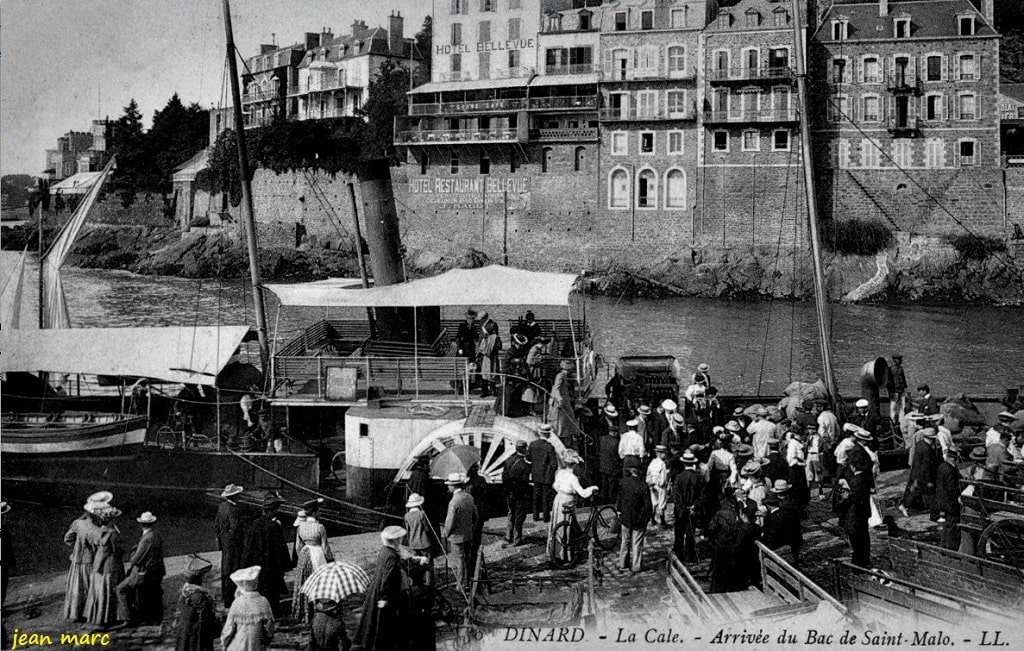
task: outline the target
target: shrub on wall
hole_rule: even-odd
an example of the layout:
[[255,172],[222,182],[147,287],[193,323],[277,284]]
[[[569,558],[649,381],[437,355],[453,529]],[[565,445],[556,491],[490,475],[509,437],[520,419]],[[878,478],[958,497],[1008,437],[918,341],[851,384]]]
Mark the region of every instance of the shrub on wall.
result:
[[823,223],[822,233],[823,245],[829,250],[842,255],[873,255],[892,246],[894,239],[893,232],[885,225],[877,221],[853,219],[840,221],[827,221]]
[[944,241],[953,247],[964,259],[973,260],[983,260],[995,253],[1001,253],[1007,251],[1006,243],[1000,238],[988,236],[980,236],[967,233],[959,235],[944,235]]

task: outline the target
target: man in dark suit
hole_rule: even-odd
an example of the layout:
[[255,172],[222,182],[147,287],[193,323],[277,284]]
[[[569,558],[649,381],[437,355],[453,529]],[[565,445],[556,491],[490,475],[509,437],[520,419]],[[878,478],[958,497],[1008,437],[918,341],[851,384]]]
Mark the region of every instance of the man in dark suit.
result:
[[937,513],[939,521],[943,523],[942,542],[944,547],[955,551],[959,549],[960,542],[959,525],[961,516],[960,493],[960,476],[957,463],[959,456],[958,448],[949,448],[945,453],[944,458],[937,471],[935,501],[933,507]]
[[165,575],[165,570],[162,538],[155,528],[156,518],[152,513],[146,511],[137,520],[142,528],[142,534],[128,561],[130,569],[127,578],[118,585],[118,591],[126,603],[130,624],[158,625],[163,621],[163,601],[162,580]]
[[674,552],[681,562],[692,563],[697,562],[695,544],[695,527],[699,519],[696,514],[701,502],[705,481],[703,475],[699,472],[697,457],[688,449],[680,459],[682,470],[676,477],[673,483],[673,498],[675,518],[674,527]]
[[909,509],[918,509],[931,508],[931,504],[934,494],[936,478],[941,453],[937,444],[937,430],[933,427],[926,427],[918,432],[917,440],[911,453],[911,462],[907,485],[899,509],[905,517],[909,517]]
[[531,478],[533,485],[533,519],[536,523],[542,519],[546,522],[550,521],[550,508],[554,498],[553,483],[558,464],[557,457],[553,446],[549,440],[552,430],[551,424],[540,424],[538,431],[539,438],[531,442],[528,447],[528,455],[531,465]]
[[917,401],[917,411],[926,416],[938,414],[940,410],[937,400],[931,394],[928,384],[922,384],[917,387],[918,400]]
[[869,459],[865,454],[851,457],[842,471],[837,488],[840,494],[836,508],[841,526],[847,534],[852,550],[852,564],[866,568],[871,568],[870,545],[870,536],[868,524],[871,515],[870,496],[871,498],[872,470]]
[[263,499],[262,514],[249,525],[246,533],[243,557],[243,567],[258,565],[262,568],[258,577],[258,592],[268,600],[275,615],[279,615],[281,596],[286,593],[284,575],[291,567],[291,558],[285,541],[281,524],[276,515],[282,501],[274,495],[268,495]]
[[525,455],[528,449],[528,444],[521,440],[516,442],[514,455],[505,461],[502,477],[502,484],[506,494],[506,502],[509,510],[507,531],[505,541],[509,544],[518,546],[523,544],[523,525],[531,504],[530,471],[530,464]]
[[599,457],[598,468],[601,476],[600,493],[605,503],[615,503],[622,474],[622,462],[618,455],[618,448],[620,440],[620,429],[617,422],[618,413],[613,411],[615,420],[608,414],[608,409],[614,410],[614,406],[610,404],[606,406],[604,422],[599,427],[598,451]]
[[789,545],[792,554],[794,567],[800,568],[800,554],[803,541],[799,511],[793,508],[791,500],[785,499],[785,494],[791,490],[787,480],[777,480],[763,502],[768,511],[764,518],[763,536],[764,544],[773,550]]
[[221,495],[222,501],[218,508],[215,521],[216,534],[218,547],[221,553],[222,596],[226,610],[230,608],[234,598],[236,585],[229,576],[234,572],[242,567],[242,557],[244,549],[245,525],[241,508],[232,499],[244,491],[242,486],[228,484]]
[[626,461],[616,506],[621,526],[619,568],[623,570],[628,569],[634,574],[642,570],[643,549],[647,526],[653,516],[653,508],[648,487],[641,477],[637,458],[631,458]]
[[458,585],[463,589],[469,590],[471,582],[470,569],[474,566],[471,557],[473,549],[473,540],[478,518],[477,509],[472,496],[465,490],[466,477],[458,473],[451,473],[445,482],[452,494],[443,531],[444,535],[450,546],[450,558]]

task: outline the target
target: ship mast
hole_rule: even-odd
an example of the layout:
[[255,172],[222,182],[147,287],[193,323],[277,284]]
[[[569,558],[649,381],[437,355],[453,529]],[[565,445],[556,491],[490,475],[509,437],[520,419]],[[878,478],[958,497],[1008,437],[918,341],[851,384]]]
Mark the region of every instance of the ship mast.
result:
[[223,0],[223,8],[226,39],[226,49],[231,87],[242,197],[241,202],[242,220],[245,227],[251,280],[262,370],[265,378],[269,377],[270,365],[270,354],[266,321],[264,293],[260,278],[257,236],[255,223],[249,174],[248,154],[246,145],[235,47],[233,37],[229,0]]
[[799,0],[792,0],[793,27],[796,76],[802,151],[802,157],[814,274],[815,303],[819,337],[823,375],[830,402],[834,404],[838,397],[831,357],[831,343],[829,309],[825,287],[819,228],[817,195],[813,164],[807,92],[807,68],[805,58],[803,23],[801,16]]

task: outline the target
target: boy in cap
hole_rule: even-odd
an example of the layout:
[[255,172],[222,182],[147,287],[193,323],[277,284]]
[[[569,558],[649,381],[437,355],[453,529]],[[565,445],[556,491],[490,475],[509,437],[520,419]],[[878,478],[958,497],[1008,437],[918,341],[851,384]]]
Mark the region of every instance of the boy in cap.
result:
[[665,518],[668,494],[668,467],[667,463],[668,449],[665,445],[658,444],[655,448],[656,457],[648,465],[646,476],[646,482],[649,487],[652,510],[652,524],[658,524],[659,517],[662,528],[668,528],[668,524]]
[[221,635],[221,643],[225,651],[262,651],[270,648],[276,629],[275,615],[269,600],[257,591],[261,570],[259,565],[239,569],[232,573],[231,578],[236,585],[236,595],[227,615]]

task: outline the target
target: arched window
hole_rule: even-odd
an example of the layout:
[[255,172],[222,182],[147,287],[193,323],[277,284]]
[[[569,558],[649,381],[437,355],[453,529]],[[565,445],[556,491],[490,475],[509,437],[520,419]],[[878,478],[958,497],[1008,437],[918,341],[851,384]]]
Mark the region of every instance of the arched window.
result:
[[686,208],[686,176],[684,171],[678,168],[673,168],[666,173],[665,180],[665,208]]
[[645,168],[639,172],[637,179],[636,208],[657,208],[657,178],[653,169]]
[[628,172],[622,168],[617,168],[612,170],[609,176],[609,207],[623,209],[629,206],[630,185]]
[[544,147],[542,151],[542,172],[546,173],[551,169],[552,148],[548,147]]
[[581,146],[577,146],[575,149],[574,162],[574,171],[578,172],[583,170],[585,154],[585,147]]

